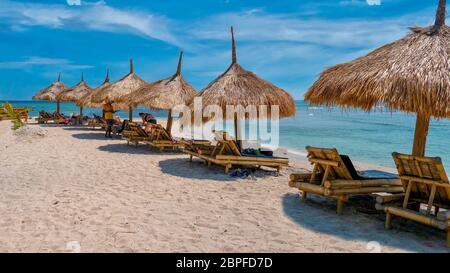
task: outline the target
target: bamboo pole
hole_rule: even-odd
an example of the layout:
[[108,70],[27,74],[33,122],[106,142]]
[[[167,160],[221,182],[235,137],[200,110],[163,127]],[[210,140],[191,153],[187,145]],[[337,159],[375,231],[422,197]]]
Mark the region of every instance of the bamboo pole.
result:
[[83,115],[83,106],[80,106],[80,117],[84,116]]
[[234,116],[234,125],[236,142],[240,151],[242,151],[242,143],[241,138],[242,140],[241,133],[241,128],[240,123],[238,119],[237,113],[235,113]]
[[294,187],[299,189],[300,190],[316,194],[320,195],[324,195],[324,193],[325,189],[319,186],[308,183],[306,183],[290,181],[289,184],[290,187]]
[[450,184],[444,181],[442,181],[442,183],[435,180],[418,177],[405,175],[400,175],[399,177],[404,180],[420,183],[426,184],[432,186],[434,185],[438,187],[449,188],[450,188]]
[[309,161],[312,163],[316,163],[322,165],[337,167],[339,167],[340,163],[336,161],[329,160],[323,159],[314,158],[310,158]]
[[294,181],[301,180],[310,179],[312,174],[313,173],[292,173],[294,174],[290,174],[290,181]]
[[171,132],[173,120],[172,114],[172,110],[170,110],[172,109],[168,110],[168,116],[166,129],[170,134]]
[[384,209],[386,213],[390,213],[394,215],[398,216],[411,220],[427,225],[440,229],[444,230],[448,228],[447,223],[448,222],[442,221],[440,221],[432,217],[427,216],[418,212],[413,211],[408,209],[404,209],[396,207],[391,207],[389,206]]
[[388,187],[367,187],[359,188],[339,189],[325,189],[325,195],[328,196],[332,195],[353,194],[357,194],[374,193],[378,192],[395,193],[402,192],[404,187],[400,187],[390,186]]
[[413,146],[412,153],[412,155],[417,156],[425,156],[425,152],[426,140],[427,138],[430,119],[430,116],[426,115],[427,114],[418,113],[417,115]]
[[397,201],[402,201],[405,195],[402,193],[398,194],[394,194],[382,196],[381,195],[376,197],[376,201],[378,204],[382,204],[389,203]]
[[377,179],[373,180],[329,180],[324,183],[324,187],[328,189],[333,189],[344,188],[348,187],[351,188],[355,188],[383,186],[403,186],[403,185],[400,179]]
[[60,102],[61,101],[57,100],[57,109],[56,111],[59,115],[60,113]]
[[262,157],[240,156],[228,155],[223,155],[219,154],[215,156],[217,160],[221,160],[240,161],[245,161],[264,162],[275,162],[287,164],[289,163],[289,159],[285,158],[281,158],[273,157],[275,158],[267,157],[268,158]]
[[133,120],[133,110],[131,106],[129,109],[129,121],[132,122]]

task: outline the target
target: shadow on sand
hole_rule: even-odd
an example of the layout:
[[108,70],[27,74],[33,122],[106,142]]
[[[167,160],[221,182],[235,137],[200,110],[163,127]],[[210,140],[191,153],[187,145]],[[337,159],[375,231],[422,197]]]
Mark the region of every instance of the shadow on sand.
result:
[[[394,218],[394,230],[386,230],[384,226],[385,214],[380,212],[370,209],[374,202],[371,197],[359,197],[350,199],[345,208],[343,215],[339,216],[335,214],[336,206],[334,201],[316,196],[309,195],[306,202],[301,200],[298,194],[289,193],[283,196],[282,203],[284,213],[288,217],[296,224],[315,232],[329,234],[346,240],[368,242],[378,242],[382,245],[394,247],[408,251],[445,252],[445,232],[441,232],[432,228],[398,218]],[[369,213],[361,212],[359,209],[364,202]],[[432,248],[437,245],[442,245],[442,249]],[[334,247],[330,244],[329,248]]]
[[100,128],[100,127],[95,128],[95,129],[91,127],[83,126],[72,126],[68,127],[63,127],[64,130],[73,131],[85,131],[100,132],[104,132],[105,130]]
[[72,137],[83,140],[119,140],[122,138],[119,136],[114,136],[111,138],[105,138],[105,133],[103,132],[92,132],[90,133],[85,133],[73,134]]
[[192,179],[209,180],[224,182],[236,181],[239,178],[232,177],[228,174],[224,174],[224,168],[222,167],[213,165],[208,168],[202,161],[194,159],[191,163],[188,156],[184,158],[178,158],[163,160],[158,163],[160,167],[162,172],[174,176]]
[[99,150],[102,151],[111,153],[132,154],[138,154],[159,155],[173,155],[180,154],[180,152],[174,152],[170,151],[166,152],[160,152],[154,149],[152,149],[148,146],[143,144],[138,146],[132,145],[127,145],[126,141],[122,141],[119,143],[113,144],[109,144],[98,147]]
[[48,123],[42,124],[34,123],[30,123],[27,125],[34,125],[44,127],[52,127],[63,128],[67,128],[71,126],[71,125],[62,124]]

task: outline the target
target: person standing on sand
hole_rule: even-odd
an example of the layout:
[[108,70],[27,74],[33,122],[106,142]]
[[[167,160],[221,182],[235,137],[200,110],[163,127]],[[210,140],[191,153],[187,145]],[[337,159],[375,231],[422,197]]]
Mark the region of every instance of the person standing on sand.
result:
[[112,132],[112,126],[113,126],[115,121],[113,116],[114,110],[111,103],[105,103],[103,107],[105,121],[107,126],[106,127],[105,138],[107,137],[112,138],[111,134]]

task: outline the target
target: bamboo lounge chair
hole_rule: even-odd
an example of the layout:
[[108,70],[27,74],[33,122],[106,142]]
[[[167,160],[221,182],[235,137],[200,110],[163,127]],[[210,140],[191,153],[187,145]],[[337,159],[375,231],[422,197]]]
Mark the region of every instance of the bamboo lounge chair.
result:
[[268,167],[274,168],[279,172],[284,167],[288,167],[289,160],[286,158],[263,156],[255,156],[242,154],[235,140],[231,138],[227,132],[215,131],[217,143],[215,146],[206,146],[206,149],[199,147],[198,151],[186,150],[184,152],[189,154],[191,161],[194,156],[204,160],[209,167],[212,164],[220,165],[225,167],[225,173],[227,173],[233,165],[244,166]]
[[38,118],[36,119],[39,125],[40,124],[47,123],[49,121],[53,120],[53,115],[45,111],[40,111],[39,114]]
[[106,122],[103,117],[98,116],[94,114],[94,117],[88,121],[88,126],[93,128],[94,130],[97,126],[103,129],[107,128],[106,127]]
[[136,146],[141,142],[151,141],[153,139],[152,135],[150,135],[142,128],[141,127],[139,123],[133,122],[129,122],[127,126],[129,127],[125,129],[125,130],[122,135],[122,138],[126,140],[128,145],[133,142]]
[[53,112],[53,122],[56,124],[69,124],[70,120],[70,119],[64,116],[63,114],[55,112],[54,114]]
[[[393,157],[401,180],[405,190],[404,194],[377,197],[376,209],[383,210],[386,214],[386,220],[385,227],[388,229],[392,228],[392,217],[397,216],[411,220],[443,230],[447,230],[447,246],[450,247],[450,184],[440,157],[422,157],[393,153]],[[420,204],[426,204],[427,208],[425,213],[420,212]],[[434,214],[431,213],[434,206]],[[440,212],[443,207],[446,210]]]
[[161,153],[165,148],[170,148],[174,150],[176,149],[180,149],[184,148],[185,145],[189,143],[193,144],[194,143],[200,143],[195,140],[189,141],[187,141],[183,140],[183,141],[173,138],[170,132],[165,129],[167,128],[165,128],[159,124],[153,124],[153,128],[151,134],[152,137],[148,140],[144,141],[145,143],[154,148],[158,148]]
[[306,149],[308,153],[308,159],[313,165],[312,173],[291,174],[289,185],[291,187],[297,188],[302,191],[302,198],[306,201],[307,193],[311,193],[331,198],[337,200],[337,213],[342,214],[344,203],[348,201],[349,196],[361,194],[382,193],[400,193],[404,191],[400,180],[391,178],[372,178],[361,176],[356,170],[348,156],[340,155],[336,149],[318,148],[307,146]]
[[50,121],[51,121],[56,124],[67,124],[71,121],[63,115],[55,112],[56,113],[51,114],[45,111],[41,111],[39,112],[39,116],[37,119],[38,124],[42,124],[47,123]]
[[[25,107],[20,107],[16,108],[13,108],[14,112],[18,113],[20,111],[19,118],[25,120],[23,121],[27,122],[29,117],[28,113],[28,109]],[[0,108],[0,120],[10,120],[11,118],[11,116],[2,108]]]

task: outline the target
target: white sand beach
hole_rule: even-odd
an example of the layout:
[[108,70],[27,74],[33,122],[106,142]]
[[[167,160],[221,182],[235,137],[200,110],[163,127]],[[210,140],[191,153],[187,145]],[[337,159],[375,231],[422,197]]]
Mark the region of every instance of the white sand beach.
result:
[[[334,201],[312,196],[307,202],[301,202],[297,190],[288,187],[288,175],[311,167],[301,158],[277,176],[270,172],[257,171],[255,179],[237,179],[225,174],[222,167],[207,168],[200,160],[190,163],[186,155],[175,153],[159,153],[144,146],[127,146],[125,141],[118,139],[105,139],[101,130],[77,127],[29,125],[29,129],[40,134],[32,136],[11,133],[9,121],[0,123],[0,252],[70,252],[78,249],[82,252],[373,252],[447,252],[444,232],[397,219],[394,223],[395,229],[388,231],[384,229],[384,215],[371,210],[369,204],[364,212],[353,203],[362,204],[367,198],[358,200],[346,205],[344,215],[336,216]],[[376,168],[358,163],[359,168]]]

